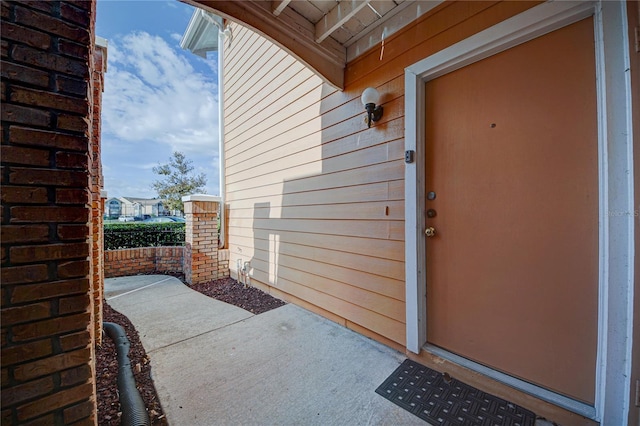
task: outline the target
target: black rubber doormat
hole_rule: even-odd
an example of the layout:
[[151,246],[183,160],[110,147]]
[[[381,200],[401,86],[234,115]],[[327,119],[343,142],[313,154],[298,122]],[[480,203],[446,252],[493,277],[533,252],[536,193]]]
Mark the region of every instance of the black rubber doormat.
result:
[[455,379],[447,377],[411,360],[407,359],[376,389],[377,393],[413,414],[434,425],[453,426],[479,425],[484,426],[535,426],[536,415],[532,412],[495,396],[481,391]]

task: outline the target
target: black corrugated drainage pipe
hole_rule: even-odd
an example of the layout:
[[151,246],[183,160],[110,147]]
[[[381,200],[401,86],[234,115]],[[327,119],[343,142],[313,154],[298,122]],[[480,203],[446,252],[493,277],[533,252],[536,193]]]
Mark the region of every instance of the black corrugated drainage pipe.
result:
[[117,324],[109,322],[103,322],[103,328],[106,333],[113,341],[116,347],[118,364],[118,374],[117,381],[122,414],[121,421],[121,426],[150,426],[150,421],[145,404],[136,386],[135,380],[128,355],[130,346],[130,343],[126,335],[124,328]]

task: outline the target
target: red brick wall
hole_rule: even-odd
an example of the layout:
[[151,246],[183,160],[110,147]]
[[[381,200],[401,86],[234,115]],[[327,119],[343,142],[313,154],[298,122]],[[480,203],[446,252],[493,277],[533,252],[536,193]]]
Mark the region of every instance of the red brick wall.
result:
[[90,181],[91,103],[91,64],[96,1],[36,1],[22,2],[2,1],[1,8],[1,156],[2,207],[0,211],[2,228],[1,315],[1,424],[95,424],[95,383],[93,370],[94,348],[91,341],[94,329],[90,268],[91,241],[90,236],[91,205]]
[[182,247],[158,247],[156,250],[156,263],[155,267],[157,271],[183,272],[184,248]]
[[115,250],[109,250],[104,252],[104,276],[107,278],[150,273],[155,271],[166,272],[183,272],[184,247],[147,247],[143,248],[138,248]]

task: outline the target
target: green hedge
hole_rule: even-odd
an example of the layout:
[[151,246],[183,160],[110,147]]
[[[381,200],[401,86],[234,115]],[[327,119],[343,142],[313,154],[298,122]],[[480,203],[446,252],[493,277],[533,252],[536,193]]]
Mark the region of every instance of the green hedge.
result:
[[185,239],[185,223],[114,223],[114,224],[104,224],[104,250],[110,250],[143,247],[166,246],[180,246],[184,245]]

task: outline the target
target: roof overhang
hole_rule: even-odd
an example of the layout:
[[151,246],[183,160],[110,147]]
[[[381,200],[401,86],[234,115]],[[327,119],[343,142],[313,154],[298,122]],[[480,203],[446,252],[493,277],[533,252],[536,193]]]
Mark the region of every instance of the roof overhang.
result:
[[[338,89],[344,89],[344,73],[347,63],[379,44],[392,34],[413,21],[442,2],[443,0],[275,0],[246,0],[240,1],[218,0],[179,0],[252,29],[288,52],[310,68],[326,82]],[[188,37],[196,40],[200,30],[199,24],[192,19],[183,39],[183,43],[191,31],[194,35]],[[180,43],[185,48],[195,50]]]
[[210,51],[218,51],[218,29],[222,27],[223,23],[222,18],[202,9],[197,9],[192,16],[180,43],[181,48],[186,49],[201,57],[206,58],[206,53]]
[[196,7],[202,8],[226,19],[239,23],[252,29],[283,48],[317,73],[327,82],[341,90],[344,86],[344,69],[346,62],[346,52],[343,46],[331,38],[318,43],[314,39],[315,32],[314,25],[303,17],[287,7],[277,16],[272,13],[271,2],[250,0],[244,1],[192,0],[181,0]]

